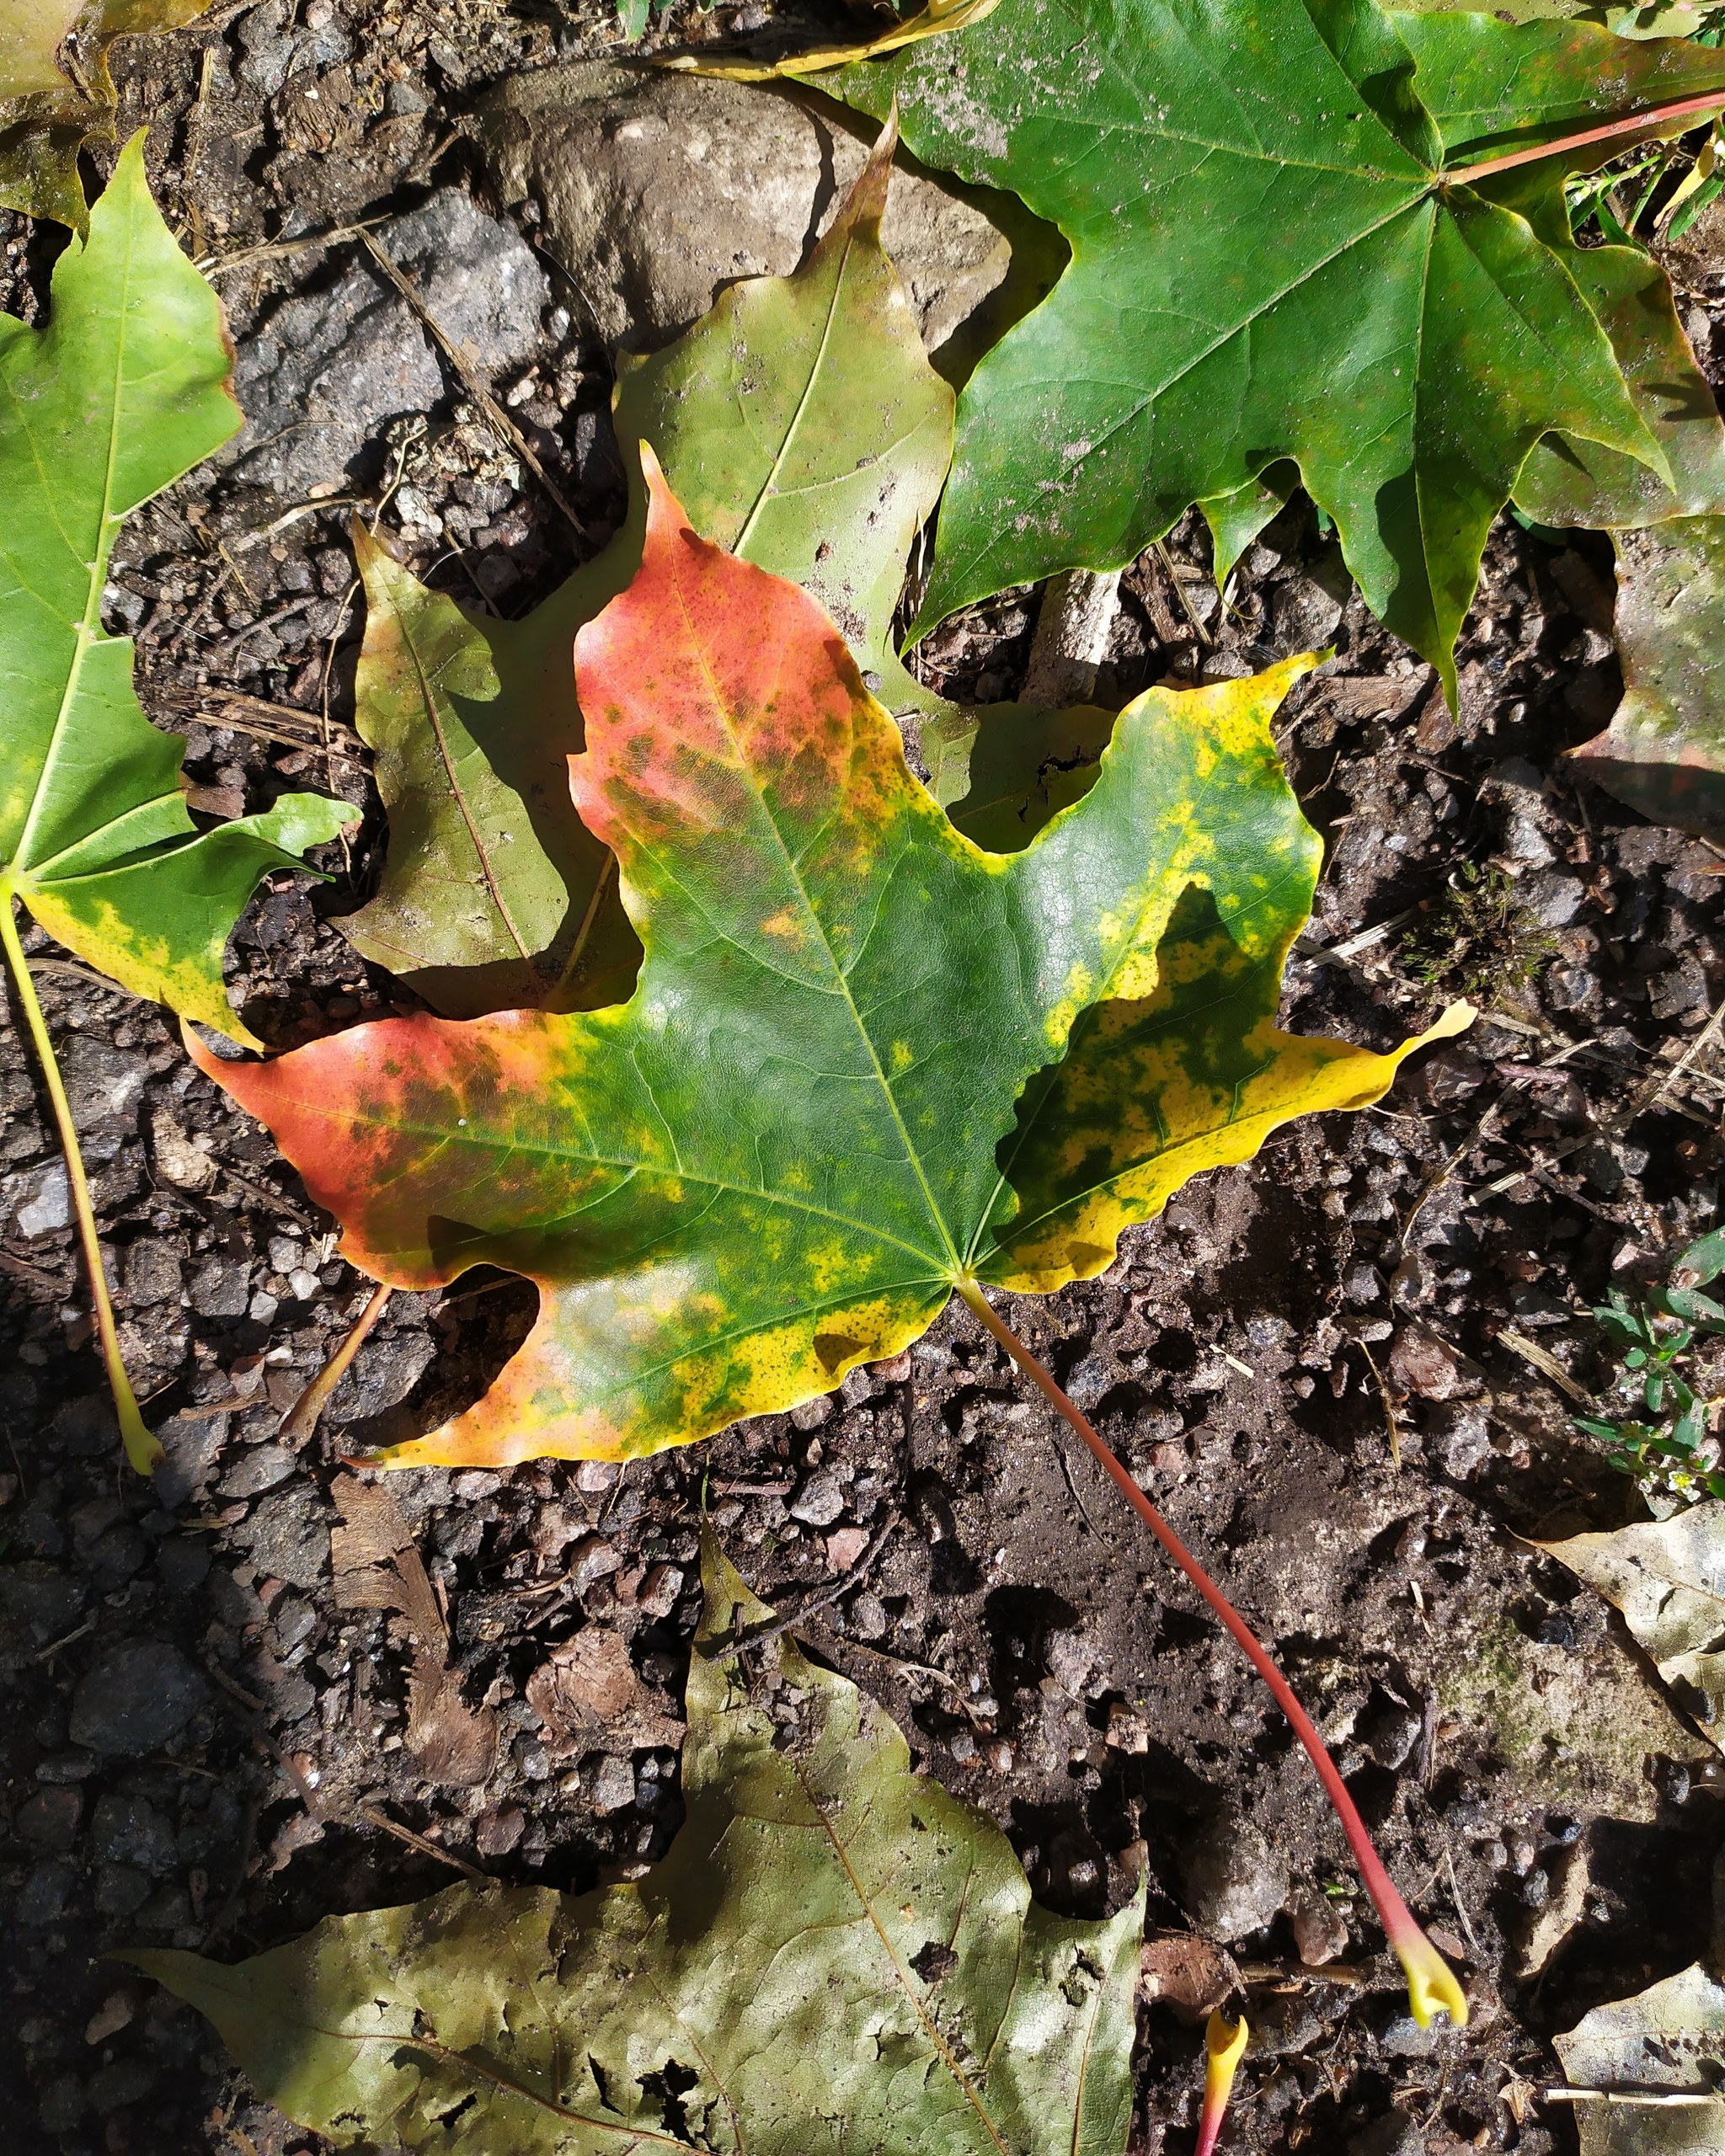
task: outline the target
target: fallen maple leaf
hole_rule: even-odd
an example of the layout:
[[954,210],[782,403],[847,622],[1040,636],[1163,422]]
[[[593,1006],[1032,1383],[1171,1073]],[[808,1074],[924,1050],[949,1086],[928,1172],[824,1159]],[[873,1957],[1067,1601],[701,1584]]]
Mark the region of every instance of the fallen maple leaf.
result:
[[5,0],[8,19],[0,28],[0,205],[86,230],[88,212],[77,163],[81,148],[91,140],[113,140],[116,93],[109,67],[109,51],[116,39],[133,33],[175,29],[205,13],[211,0]]
[[131,687],[131,643],[103,634],[99,613],[110,549],[123,517],[220,446],[241,423],[227,386],[232,358],[216,298],[174,243],[147,190],[140,135],[129,144],[90,220],[88,242],[70,246],[54,267],[49,325],[40,330],[0,314],[0,675],[7,714],[0,744],[0,940],[48,1085],[63,1146],[104,1360],[129,1459],[147,1473],[162,1455],[141,1420],[121,1360],[77,1136],[13,917],[18,899],[54,937],[139,996],[161,1001],[248,1045],[258,1045],[229,1007],[221,969],[228,934],[259,878],[337,834],[358,813],[343,803],[295,794],[268,811],[200,834],[189,814],[179,777],[183,741],[150,725]]
[[[462,1024],[412,1018],[361,1027],[261,1065],[221,1061],[194,1042],[200,1065],[269,1126],[317,1199],[343,1219],[349,1258],[396,1286],[431,1287],[486,1261],[529,1274],[542,1291],[533,1333],[483,1401],[432,1435],[379,1456],[392,1465],[646,1454],[831,1390],[853,1365],[902,1348],[975,1282],[1041,1292],[1104,1269],[1123,1226],[1150,1217],[1194,1172],[1247,1158],[1291,1115],[1376,1099],[1414,1042],[1386,1056],[1275,1030],[1282,957],[1307,915],[1321,848],[1281,775],[1268,720],[1305,659],[1254,680],[1180,695],[1153,690],[1122,712],[1093,788],[1013,857],[985,854],[958,833],[906,768],[896,728],[864,689],[841,638],[806,595],[697,537],[649,459],[652,503],[641,572],[576,644],[588,750],[570,765],[583,821],[617,853],[623,899],[648,953],[632,1001],[591,1015],[515,1012]],[[1423,1040],[1466,1023],[1462,1006]]]
[[131,686],[131,642],[104,635],[99,616],[111,544],[125,516],[221,446],[242,424],[227,387],[232,359],[216,296],[177,247],[148,192],[140,134],[127,147],[92,216],[88,239],[59,257],[45,329],[0,314],[0,680],[5,685],[6,728],[0,743],[0,907],[19,899],[54,937],[132,991],[256,1047],[227,1003],[221,966],[228,934],[259,878],[337,835],[359,812],[343,802],[296,793],[268,811],[200,832],[188,812],[179,774],[184,740],[149,724]]
[[1571,2031],[1553,2038],[1554,2046],[1577,2099],[1574,2110],[1581,2156],[1716,2156],[1725,2142],[1725,2096],[1720,2094],[1719,2076],[1725,2065],[1725,1987],[1699,1961],[1632,1997],[1594,2008]]
[[1572,273],[1562,176],[1587,152],[1492,178],[1505,134],[1541,154],[1564,131],[1725,84],[1725,56],[1704,48],[1630,42],[1573,24],[1519,31],[1480,15],[1387,16],[1363,0],[1343,34],[1302,0],[1228,0],[1194,19],[1162,0],[1006,0],[980,30],[820,76],[820,88],[879,115],[896,98],[906,144],[927,163],[1013,192],[1068,237],[1074,258],[1054,291],[983,360],[964,391],[922,628],[970,600],[1067,567],[1120,567],[1195,502],[1236,496],[1270,466],[1290,459],[1337,527],[1348,565],[1373,609],[1454,681],[1452,649],[1488,529],[1536,442],[1555,432],[1665,472],[1664,453],[1631,395],[1609,338]]
[[904,1737],[888,1716],[845,1679],[805,1660],[710,1542],[703,1558],[708,1602],[689,1669],[682,1783],[687,1818],[666,1857],[639,1881],[579,1897],[542,1889],[461,1885],[413,1907],[328,1919],[301,1940],[229,1968],[183,1951],[144,1951],[128,1957],[210,2017],[257,2089],[299,2123],[348,2144],[364,2140],[466,2156],[621,2149],[651,2144],[802,2156],[816,2145],[915,2156],[936,2149],[972,2156],[1120,2156],[1131,2121],[1134,1994],[1143,1894],[1102,1923],[1071,1922],[1036,1908],[1012,1849],[991,1818],[912,1770]]

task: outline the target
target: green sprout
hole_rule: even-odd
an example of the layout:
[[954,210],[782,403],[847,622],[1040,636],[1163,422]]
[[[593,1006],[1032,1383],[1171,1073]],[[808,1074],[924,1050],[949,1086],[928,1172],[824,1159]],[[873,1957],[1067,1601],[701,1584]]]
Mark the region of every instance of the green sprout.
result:
[[1725,1227],[1692,1242],[1675,1260],[1671,1286],[1649,1288],[1633,1300],[1618,1289],[1591,1312],[1620,1353],[1621,1363],[1611,1390],[1626,1402],[1633,1401],[1642,1414],[1618,1420],[1578,1417],[1575,1426],[1604,1443],[1610,1463],[1649,1490],[1690,1503],[1706,1495],[1725,1499],[1725,1473],[1720,1470],[1719,1447],[1706,1429],[1714,1400],[1698,1395],[1678,1367],[1690,1355],[1699,1337],[1725,1337],[1725,1305],[1700,1291],[1725,1271]]
[[1559,948],[1557,937],[1541,921],[1504,869],[1466,860],[1450,881],[1448,889],[1429,908],[1423,921],[1408,931],[1402,944],[1402,959],[1410,976],[1428,987],[1444,986],[1477,1001],[1491,1001],[1503,991],[1525,986]]

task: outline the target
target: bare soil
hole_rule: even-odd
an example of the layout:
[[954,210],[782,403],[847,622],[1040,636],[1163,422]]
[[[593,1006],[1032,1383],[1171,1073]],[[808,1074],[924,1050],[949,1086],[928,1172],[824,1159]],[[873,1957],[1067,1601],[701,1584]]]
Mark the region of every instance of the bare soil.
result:
[[[1626,1129],[1629,1108],[1725,994],[1720,857],[1648,825],[1569,775],[1563,751],[1599,730],[1619,691],[1610,637],[1611,553],[1604,540],[1537,536],[1506,519],[1462,644],[1460,714],[1353,596],[1309,504],[1296,502],[1248,555],[1221,607],[1208,579],[1208,544],[1194,525],[1128,572],[1103,695],[1334,642],[1284,714],[1288,766],[1328,856],[1318,912],[1289,974],[1284,1023],[1381,1047],[1471,993],[1484,1015],[1378,1109],[1295,1125],[1248,1166],[1200,1178],[1109,1273],[1012,1315],[1261,1630],[1316,1714],[1420,1916],[1453,1946],[1477,2003],[1465,2033],[1423,2034],[1290,1734],[1247,1669],[961,1309],[897,1362],[847,1379],[841,1396],[622,1473],[563,1464],[393,1479],[445,1604],[471,1701],[489,1703],[505,1732],[496,1769],[468,1788],[429,1782],[403,1742],[407,1644],[394,1620],[337,1607],[328,1567],[329,1489],[341,1457],[430,1426],[477,1395],[523,1335],[532,1291],[495,1275],[396,1297],[318,1435],[301,1449],[277,1434],[369,1289],[266,1137],[192,1070],[157,1011],[105,986],[37,934],[41,997],[62,1049],[111,1256],[130,1361],[173,1453],[165,1485],[125,1470],[95,1357],[71,1229],[51,1213],[52,1129],[27,1046],[0,1033],[0,1641],[11,1670],[0,1733],[8,2030],[0,2092],[19,2150],[267,2156],[323,2147],[257,2101],[196,2018],[104,1956],[136,1941],[238,1956],[291,1937],[320,1916],[387,1904],[446,1885],[451,1865],[580,1889],[639,1870],[677,1832],[674,1748],[552,1755],[527,1680],[588,1623],[614,1626],[675,1713],[696,1612],[700,1500],[756,1589],[785,1609],[829,1587],[889,1518],[898,1523],[868,1570],[813,1621],[809,1638],[910,1733],[921,1765],[1001,1821],[1039,1894],[1076,1913],[1115,1906],[1148,1870],[1153,1974],[1142,2009],[1136,2148],[1192,2147],[1202,2049],[1193,2019],[1238,1977],[1258,2031],[1228,2144],[1242,2152],[1574,2148],[1573,2123],[1534,2091],[1559,2075],[1548,2044],[1588,2008],[1679,1969],[1702,1950],[1721,1837],[1708,1742],[1662,1701],[1616,1616],[1523,1540],[1637,1514],[1632,1487],[1574,1432],[1571,1401],[1503,1339],[1531,1337],[1585,1391],[1605,1380],[1604,1344],[1585,1313],[1610,1284],[1655,1277],[1682,1242],[1716,1219],[1725,1061],[1713,1049]],[[349,723],[359,623],[345,533],[349,503],[284,506],[215,472],[194,473],[123,536],[109,624],[137,638],[141,694],[157,722],[183,733],[200,801],[227,813],[327,787],[366,809],[359,838],[260,894],[234,939],[235,999],[258,1033],[280,1048],[411,1001],[330,926],[370,889],[384,820]],[[350,33],[348,57],[299,61],[268,95],[241,78],[262,8],[219,4],[204,24],[123,49],[122,133],[147,120],[152,180],[246,338],[282,295],[324,289],[349,259],[347,242],[292,245],[452,186],[484,189],[460,122],[489,83],[553,55],[610,49],[606,10],[530,0],[316,0],[276,13]],[[517,612],[576,558],[574,540],[531,479],[497,499],[496,453],[453,382],[427,435],[399,450],[443,539],[416,563],[440,588]],[[521,410],[594,546],[616,518],[615,465],[590,453],[608,405],[606,355],[548,315],[539,371]],[[929,677],[958,694],[1010,696],[1023,677],[1035,595],[975,610],[924,648]],[[61,234],[0,215],[0,302],[29,318]],[[1584,1860],[1589,1884],[1536,1974],[1523,1942]],[[175,1733],[136,1754],[91,1739],[141,1698]],[[375,503],[391,474],[381,443],[352,493]],[[1712,333],[1704,291],[1689,303],[1705,365]],[[672,11],[665,34],[701,35],[709,19]]]

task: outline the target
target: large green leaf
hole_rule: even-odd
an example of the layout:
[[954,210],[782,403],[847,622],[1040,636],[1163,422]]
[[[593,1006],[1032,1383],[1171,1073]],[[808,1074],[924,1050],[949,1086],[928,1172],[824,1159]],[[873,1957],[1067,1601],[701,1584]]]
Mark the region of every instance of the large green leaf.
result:
[[131,687],[132,645],[102,633],[99,615],[109,550],[124,515],[216,449],[241,423],[227,385],[232,360],[215,296],[176,247],[148,193],[139,136],[130,144],[91,218],[88,242],[70,247],[55,266],[50,324],[40,332],[0,315],[0,905],[19,898],[51,935],[126,986],[255,1046],[227,1004],[222,958],[232,926],[262,873],[334,837],[357,813],[343,803],[304,794],[199,835],[178,780],[183,744],[149,724]]
[[[1495,135],[1549,136],[1577,115],[1598,121],[1642,105],[1647,88],[1725,84],[1725,54],[1614,40],[1583,26],[1521,32],[1482,16],[1390,19],[1365,0],[1216,0],[1199,9],[1163,0],[1005,0],[985,25],[888,61],[820,75],[820,86],[871,112],[897,99],[906,145],[927,163],[1016,193],[1069,239],[1074,258],[1053,293],[980,365],[960,399],[957,447],[922,623],[993,591],[1071,566],[1119,567],[1194,502],[1236,494],[1278,460],[1294,459],[1311,494],[1335,520],[1348,563],[1372,607],[1452,679],[1451,648],[1488,528],[1536,441],[1554,431],[1664,470],[1664,455],[1627,391],[1610,340],[1561,255],[1518,209],[1445,176],[1461,143],[1440,135],[1431,85],[1486,46],[1511,60],[1535,36],[1542,61],[1520,101],[1493,115]],[[1555,196],[1563,173],[1558,159],[1537,183]]]
[[[81,149],[88,140],[112,140],[116,97],[109,67],[109,50],[117,37],[179,28],[206,12],[211,0],[3,0],[7,19],[0,24],[0,205],[85,230],[88,213],[77,164]],[[75,75],[62,62],[61,49],[69,35],[76,43],[79,58]]]
[[733,1644],[772,1620],[709,1540],[702,1558],[708,1602],[690,1666],[682,1774],[686,1818],[667,1856],[639,1881],[576,1897],[548,1890],[462,1883],[414,1906],[326,1920],[302,1940],[232,1967],[167,1950],[129,1956],[211,2018],[255,2087],[296,2121],[348,2145],[361,2141],[468,2156],[590,2156],[691,2145],[728,2156],[1121,2156],[1127,2141],[1142,1896],[1100,1923],[1065,1920],[1033,1906],[1022,1868],[994,1821],[912,1769],[902,1732],[872,1700],[774,1635],[740,1657]]
[[[394,1465],[644,1454],[832,1390],[849,1367],[905,1346],[970,1281],[1039,1290],[1104,1268],[1124,1222],[1149,1217],[1193,1172],[1249,1157],[1271,1129],[1300,1112],[1375,1099],[1401,1059],[1278,1033],[1274,1018],[1282,957],[1308,913],[1321,849],[1281,775],[1268,723],[1304,659],[1257,680],[1183,695],[1152,691],[1121,713],[1093,787],[1013,856],[983,852],[959,832],[908,771],[892,718],[866,691],[838,631],[804,593],[697,538],[654,471],[644,565],[628,593],[579,635],[575,659],[588,745],[570,767],[582,819],[617,854],[622,897],[647,953],[632,1001],[587,1016],[520,1011],[462,1024],[420,1017],[358,1027],[263,1065],[199,1058],[204,1069],[269,1125],[317,1199],[343,1219],[347,1255],[382,1279],[424,1288],[487,1261],[531,1275],[542,1298],[534,1332],[483,1401],[430,1437],[384,1455]],[[1196,887],[1210,913],[1176,910]]]

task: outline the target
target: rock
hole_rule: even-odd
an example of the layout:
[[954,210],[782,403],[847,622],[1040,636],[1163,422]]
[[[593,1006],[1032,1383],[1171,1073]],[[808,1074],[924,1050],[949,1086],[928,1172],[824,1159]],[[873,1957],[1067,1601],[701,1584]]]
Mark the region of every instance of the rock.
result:
[[635,1593],[636,1605],[649,1615],[662,1620],[670,1617],[682,1590],[685,1576],[681,1568],[662,1561],[649,1566]]
[[1273,619],[1279,644],[1288,652],[1319,649],[1329,643],[1340,623],[1350,588],[1345,570],[1338,561],[1321,563],[1316,574],[1291,579],[1273,589]]
[[591,1800],[595,1812],[604,1816],[630,1807],[635,1801],[635,1776],[630,1759],[608,1754],[601,1758],[591,1779]]
[[246,1550],[260,1573],[271,1575],[302,1589],[313,1588],[321,1582],[328,1563],[328,1529],[320,1498],[313,1489],[302,1482],[266,1495],[255,1504],[248,1518],[232,1530],[233,1541]]
[[102,1754],[137,1758],[170,1743],[208,1698],[208,1688],[200,1674],[179,1650],[167,1642],[134,1639],[109,1647],[75,1687],[70,1719],[72,1742]]
[[[478,127],[504,201],[538,200],[550,248],[570,272],[603,339],[636,350],[653,350],[707,312],[722,287],[741,277],[789,274],[839,209],[867,156],[866,123],[853,135],[808,93],[777,84],[772,90],[681,74],[639,73],[600,61],[540,69],[504,83],[481,104]],[[907,288],[928,349],[936,350],[1007,276],[1010,243],[982,212],[931,179],[896,170],[892,181],[882,237]]]
[[584,1592],[600,1579],[620,1570],[622,1561],[621,1555],[610,1542],[595,1533],[588,1533],[576,1543],[568,1559],[569,1573],[578,1592]]
[[1685,953],[1676,966],[1654,979],[1649,985],[1649,1007],[1654,1017],[1667,1021],[1690,1011],[1704,1011],[1711,1005],[1712,998],[1706,974],[1695,953]]
[[525,1816],[518,1806],[492,1807],[478,1816],[474,1823],[475,1846],[481,1857],[491,1861],[511,1854],[520,1842],[525,1828]]
[[1489,1428],[1483,1407],[1451,1404],[1440,1406],[1423,1422],[1428,1449],[1445,1473],[1455,1481],[1466,1481],[1491,1456]]
[[12,1830],[16,1838],[37,1849],[66,1852],[75,1845],[82,1810],[82,1795],[75,1786],[50,1787],[38,1792],[19,1808],[12,1821]]
[[134,1305],[151,1305],[178,1299],[183,1286],[181,1267],[174,1246],[162,1239],[146,1236],[133,1242],[126,1251],[124,1275],[126,1294]]
[[1309,1967],[1321,1967],[1338,1958],[1347,1949],[1350,1936],[1347,1923],[1322,1893],[1308,1889],[1297,1892],[1287,1904],[1296,1947],[1302,1962]]
[[200,1267],[190,1283],[190,1296],[193,1309],[204,1317],[232,1320],[245,1315],[251,1297],[248,1268],[243,1262],[222,1257],[210,1257]]
[[156,1433],[167,1456],[152,1481],[152,1492],[164,1508],[175,1509],[206,1485],[222,1450],[229,1425],[227,1415],[213,1417],[179,1413],[169,1417],[158,1426]]
[[[414,312],[367,257],[360,254],[328,290],[286,298],[240,346],[235,387],[249,420],[235,448],[237,478],[288,497],[344,476],[350,462],[396,417],[430,410],[447,394],[446,366]],[[483,212],[462,189],[446,188],[414,210],[386,222],[375,235],[386,253],[416,285],[433,318],[485,377],[524,363],[537,349],[549,284],[530,248],[514,229]]]
[[154,2087],[157,2078],[156,2070],[147,2060],[134,2057],[115,2060],[97,2069],[90,2077],[88,2092],[91,2109],[105,2116],[129,2104],[137,2102]]
[[1096,1664],[1096,1649],[1080,1630],[1071,1628],[1051,1629],[1045,1638],[1044,1654],[1048,1672],[1060,1689],[1071,1697],[1079,1697]]
[[64,1914],[77,1876],[72,1861],[63,1857],[44,1858],[28,1873],[12,1907],[15,1920],[20,1927],[41,1927],[56,1922]]
[[218,1486],[220,1497],[229,1499],[249,1498],[276,1487],[295,1471],[296,1454],[285,1445],[264,1443],[248,1449],[222,1478]]
[[88,1593],[83,1583],[54,1566],[36,1558],[24,1558],[0,1566],[0,1663],[15,1662],[74,1630],[84,1609]]
[[884,1605],[875,1593],[865,1588],[855,1595],[848,1604],[846,1629],[853,1637],[864,1641],[878,1640],[886,1635],[889,1621]]
[[807,1524],[819,1528],[828,1527],[839,1518],[845,1508],[845,1492],[836,1474],[829,1469],[820,1469],[804,1478],[788,1508],[792,1517]]
[[78,1131],[87,1134],[109,1116],[131,1117],[148,1077],[148,1065],[133,1052],[119,1049],[105,1041],[88,1033],[76,1033],[61,1049],[60,1059],[67,1098]]
[[72,1216],[67,1172],[63,1162],[54,1161],[7,1177],[2,1188],[19,1235],[28,1240],[69,1226]]
[[1419,1326],[1407,1326],[1397,1331],[1388,1358],[1390,1374],[1404,1390],[1436,1402],[1479,1390],[1479,1380],[1464,1367],[1454,1349],[1440,1337]]
[[377,1416],[405,1399],[432,1361],[436,1349],[430,1334],[417,1330],[403,1330],[367,1345],[339,1384],[324,1413],[331,1422],[343,1424]]
[[175,1833],[166,1817],[143,1797],[112,1790],[99,1799],[92,1822],[91,1844],[98,1859],[133,1865],[149,1873],[163,1873],[174,1868],[177,1854]]
[[1196,1929],[1230,1943],[1263,1928],[1274,1920],[1284,1905],[1289,1889],[1288,1869],[1255,1825],[1237,1813],[1225,1811],[1201,1832],[1188,1856],[1184,1887],[1184,1903]]

